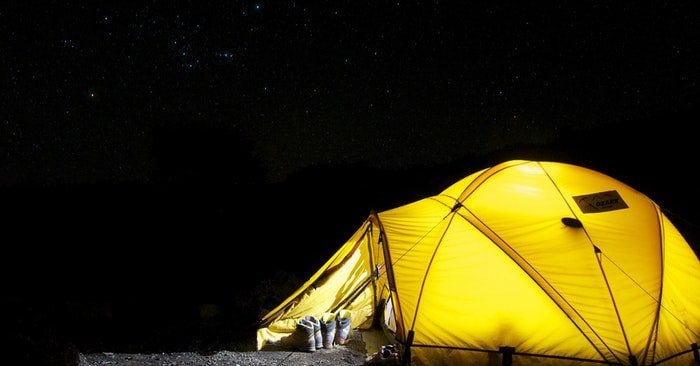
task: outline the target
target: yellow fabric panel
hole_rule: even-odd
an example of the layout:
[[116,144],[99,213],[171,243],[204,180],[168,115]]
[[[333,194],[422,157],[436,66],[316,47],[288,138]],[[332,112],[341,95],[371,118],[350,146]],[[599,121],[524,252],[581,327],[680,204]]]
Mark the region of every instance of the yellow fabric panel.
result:
[[[656,206],[649,198],[628,186],[603,174],[587,169],[566,164],[548,163],[540,163],[557,185],[576,215],[583,224],[592,241],[602,252],[602,263],[619,311],[632,352],[639,359],[643,358],[654,323],[657,303],[654,299],[658,297],[661,287],[661,236],[659,219]],[[597,213],[583,213],[572,197],[612,190],[616,190],[629,208]]]
[[[566,164],[540,163],[556,183],[595,244],[613,261],[618,265],[648,292],[658,296],[661,280],[661,263],[660,259],[661,245],[660,225],[656,206],[649,198],[623,183],[595,171]],[[597,213],[583,214],[572,198],[574,196],[604,191],[616,190],[630,208]]]
[[425,199],[388,211],[379,214],[388,240],[388,245],[392,262],[398,296],[398,302],[395,298],[395,304],[399,309],[403,319],[403,324],[410,325],[412,321],[418,295],[427,266],[436,244],[445,229],[447,222],[446,217],[450,210],[443,205],[431,199]]
[[460,216],[455,217],[438,249],[427,276],[416,319],[414,344],[438,345],[452,347],[495,350],[504,345],[513,346],[520,352],[557,355],[598,360],[603,359],[561,310],[527,274],[490,240]]
[[[468,350],[448,349],[426,348],[415,347],[411,349],[412,355],[412,365],[439,366],[451,366],[455,365],[464,366],[502,366],[502,354]],[[600,366],[601,363],[560,359],[518,355],[514,355],[512,359],[512,366]],[[691,364],[686,362],[684,366]]]
[[660,360],[690,348],[690,343],[700,343],[700,289],[700,261],[681,235],[668,219],[664,215],[663,219],[664,239],[664,272],[662,302],[663,306],[660,313],[658,336],[654,361]]
[[[583,230],[567,227],[561,222],[561,218],[573,215],[554,185],[536,162],[511,167],[493,175],[466,199],[464,206],[468,209],[509,245],[560,293],[563,298],[572,306],[619,358],[626,359],[628,353],[607,287],[602,277],[593,247]],[[588,334],[592,339],[595,334]]]
[[[274,342],[294,331],[298,319],[307,315],[319,317],[322,313],[332,310],[351,295],[371,274],[369,259],[368,237],[364,238],[344,264],[330,274],[325,273],[329,268],[342,263],[343,258],[350,253],[364,233],[367,223],[365,223],[341,249],[309,281],[268,315],[272,314],[276,317],[273,322],[267,326],[258,330],[258,349],[262,348],[266,342]],[[372,299],[372,293],[365,291],[349,306],[353,313],[353,327],[363,324],[373,312]],[[278,314],[273,313],[289,304],[288,308]],[[316,283],[322,275],[328,275],[323,281]]]
[[484,183],[493,175],[498,173],[502,170],[528,163],[527,161],[517,160],[513,160],[511,161],[506,161],[488,169],[482,174],[476,178],[473,182],[468,185],[458,198],[458,202],[463,202],[472,192],[480,187]]
[[654,326],[658,304],[656,300],[658,293],[653,298],[650,293],[645,292],[642,288],[623,272],[611,261],[608,258],[601,256],[601,262],[607,278],[619,312],[632,353],[638,360],[642,360],[647,352],[647,346]]
[[372,287],[368,285],[352,303],[344,307],[345,310],[349,310],[352,314],[351,329],[359,328],[366,329],[370,327],[372,322],[371,322],[374,312]]
[[[336,272],[320,287],[312,288],[307,289],[299,299],[296,305],[286,310],[282,317],[276,320],[267,327],[267,330],[276,333],[284,333],[291,334],[295,329],[297,320],[308,315],[319,317],[322,313],[330,310],[337,305],[343,299],[351,293],[353,289],[357,288],[362,281],[368,277],[368,271],[364,267],[360,260],[361,256],[359,249],[344,266]],[[265,344],[258,346],[261,348]]]
[[341,262],[345,257],[354,247],[356,243],[364,234],[367,229],[369,222],[366,221],[338,251],[307,281],[283,302],[263,317],[263,321],[275,316],[282,309],[288,304],[295,299],[325,273],[329,269]]
[[426,348],[414,347],[411,351],[411,365],[440,366],[458,365],[463,366],[501,366],[502,364],[499,355],[482,352],[465,351],[461,350],[448,349]]
[[257,330],[256,335],[256,344],[257,350],[262,349],[266,344],[271,343],[275,343],[281,340],[283,337],[288,335],[288,332],[277,332],[273,331],[266,327]]

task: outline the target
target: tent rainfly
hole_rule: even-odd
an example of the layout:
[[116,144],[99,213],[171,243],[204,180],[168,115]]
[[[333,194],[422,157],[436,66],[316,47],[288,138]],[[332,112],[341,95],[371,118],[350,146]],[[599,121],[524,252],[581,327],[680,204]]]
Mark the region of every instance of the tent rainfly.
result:
[[700,260],[656,203],[645,195],[604,174],[573,165],[552,162],[508,161],[465,177],[437,195],[370,216],[340,249],[299,289],[262,319],[257,335],[258,348],[292,334],[299,318],[348,308],[353,314],[352,328],[365,328],[378,321],[402,348],[402,362],[418,364],[501,365],[700,365]]

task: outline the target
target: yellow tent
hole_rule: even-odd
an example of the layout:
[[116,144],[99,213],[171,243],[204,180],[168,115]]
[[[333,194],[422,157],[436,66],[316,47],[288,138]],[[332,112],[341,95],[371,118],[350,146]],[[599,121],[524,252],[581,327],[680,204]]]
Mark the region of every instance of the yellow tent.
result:
[[371,216],[314,276],[279,306],[264,317],[257,335],[259,348],[291,334],[299,317],[350,308],[354,327],[368,327],[376,318],[403,348],[404,360],[419,364],[500,365],[576,365],[612,364],[633,365],[687,365],[700,362],[697,345],[700,341],[700,261],[678,231],[650,198],[617,180],[591,170],[562,163],[519,161],[509,161],[466,177],[437,195]]

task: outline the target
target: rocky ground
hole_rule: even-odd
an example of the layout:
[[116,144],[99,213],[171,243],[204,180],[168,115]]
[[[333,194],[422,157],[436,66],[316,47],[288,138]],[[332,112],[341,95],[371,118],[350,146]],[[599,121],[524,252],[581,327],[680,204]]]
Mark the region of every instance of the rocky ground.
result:
[[319,365],[339,366],[350,365],[365,365],[376,350],[377,344],[373,335],[364,336],[359,332],[355,332],[344,346],[336,345],[334,349],[322,349],[312,353],[283,350],[252,351],[248,352],[222,351],[209,355],[203,355],[191,352],[148,354],[131,354],[106,352],[80,355],[80,366],[100,366],[104,365],[121,366],[204,366],[212,365],[231,366],[253,366],[286,365],[294,366]]
[[244,352],[238,352],[224,351],[208,356],[191,353],[137,354],[123,354],[105,353],[81,355],[80,360],[80,366],[99,366],[103,365],[128,366],[201,366],[209,365],[235,366],[302,365],[332,365],[336,366],[347,365],[363,365],[365,361],[365,354],[347,349],[334,349],[332,350],[322,350],[312,353],[276,351]]

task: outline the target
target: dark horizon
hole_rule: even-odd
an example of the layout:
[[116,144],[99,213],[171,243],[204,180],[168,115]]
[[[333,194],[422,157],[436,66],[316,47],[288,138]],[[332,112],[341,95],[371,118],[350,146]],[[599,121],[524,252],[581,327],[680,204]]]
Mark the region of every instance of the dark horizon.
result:
[[[260,265],[296,273],[302,278],[308,276],[339,247],[372,210],[383,211],[434,195],[469,174],[507,160],[519,159],[563,162],[583,166],[609,175],[649,196],[680,230],[696,253],[700,252],[693,174],[686,160],[694,155],[693,136],[687,135],[665,150],[641,149],[654,139],[667,139],[670,133],[657,130],[649,120],[634,124],[594,128],[584,135],[573,129],[564,131],[562,138],[548,144],[531,144],[506,147],[488,154],[465,156],[446,163],[388,169],[374,166],[367,162],[316,165],[297,171],[281,182],[267,182],[261,174],[248,181],[236,181],[235,170],[219,171],[220,167],[233,160],[209,156],[206,164],[193,164],[184,169],[167,161],[150,182],[109,181],[69,184],[27,184],[2,187],[0,194],[6,208],[3,218],[9,237],[21,238],[27,244],[9,248],[16,256],[3,270],[9,275],[21,267],[31,270],[47,269],[57,272],[48,279],[34,276],[7,285],[23,294],[34,293],[30,283],[57,296],[66,289],[55,284],[81,283],[65,295],[104,296],[101,283],[133,293],[135,297],[148,296],[154,286],[176,290],[182,285],[193,287],[193,297],[224,299],[238,288],[246,288],[270,273],[249,273],[249,264],[239,265],[227,255],[240,251],[260,261]],[[635,149],[618,142],[634,126],[637,140]],[[259,162],[242,160],[238,163],[250,171],[260,171]],[[51,255],[36,256],[36,249],[44,250]],[[607,145],[597,137],[613,137]],[[87,277],[82,270],[88,268],[95,273]],[[314,255],[300,255],[305,247]],[[185,271],[176,271],[173,266],[182,266]]]

